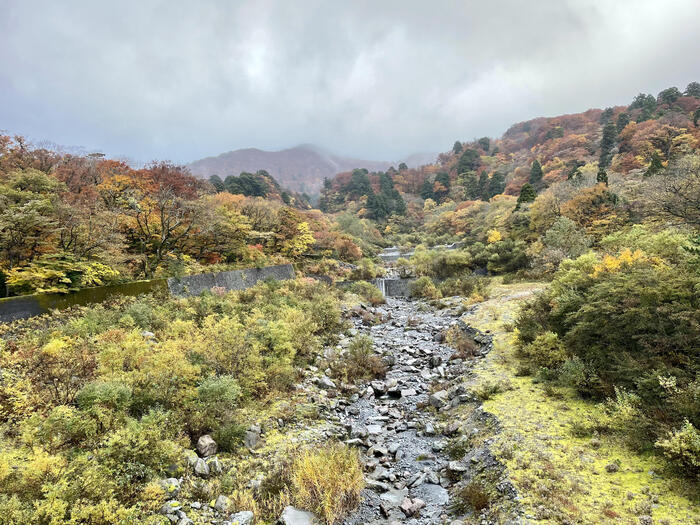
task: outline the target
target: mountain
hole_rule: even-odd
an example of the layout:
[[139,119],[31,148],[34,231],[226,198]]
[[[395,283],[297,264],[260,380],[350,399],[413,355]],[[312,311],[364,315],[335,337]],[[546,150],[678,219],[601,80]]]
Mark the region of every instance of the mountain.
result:
[[[215,174],[223,178],[229,175],[238,175],[242,172],[255,172],[259,170],[265,170],[277,180],[282,187],[312,195],[318,194],[324,178],[356,168],[365,168],[371,171],[384,170],[401,162],[373,161],[344,157],[324,150],[313,145],[304,144],[296,147],[277,151],[266,151],[255,148],[240,149],[221,154],[215,157],[207,157],[190,163],[188,167],[194,175],[205,178]],[[404,162],[410,166],[416,166],[423,162],[432,162],[435,158],[435,154],[418,154],[407,158]]]

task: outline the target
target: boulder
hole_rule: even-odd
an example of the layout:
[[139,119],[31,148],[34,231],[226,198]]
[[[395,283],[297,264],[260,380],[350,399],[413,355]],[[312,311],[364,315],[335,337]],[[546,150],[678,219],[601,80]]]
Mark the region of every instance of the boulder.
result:
[[198,458],[194,466],[194,471],[197,476],[205,478],[210,476],[210,469],[206,462],[202,458]]
[[335,389],[336,387],[335,383],[328,377],[324,375],[317,378],[316,383],[318,387],[326,390],[331,389]]
[[245,431],[244,438],[244,444],[249,450],[253,450],[258,447],[260,441],[261,433],[261,427],[258,425],[252,425],[249,429]]
[[228,519],[232,525],[248,525],[252,524],[254,517],[253,512],[249,511],[242,511],[231,515]]
[[422,499],[416,498],[412,499],[406,496],[400,506],[400,508],[407,517],[415,516],[426,504]]
[[281,525],[315,525],[317,521],[316,517],[312,513],[290,506],[286,506],[278,522]]
[[226,513],[230,506],[230,500],[227,496],[223,495],[219,495],[216,500],[214,504],[214,508],[218,511],[222,513]]
[[207,434],[202,436],[198,440],[197,445],[197,449],[199,453],[202,457],[206,457],[214,455],[217,451],[217,444],[211,436]]
[[448,399],[448,392],[444,390],[439,391],[429,396],[429,401],[430,405],[436,408],[442,408],[446,403]]
[[180,481],[176,478],[168,478],[160,480],[160,485],[168,496],[175,497],[180,491]]

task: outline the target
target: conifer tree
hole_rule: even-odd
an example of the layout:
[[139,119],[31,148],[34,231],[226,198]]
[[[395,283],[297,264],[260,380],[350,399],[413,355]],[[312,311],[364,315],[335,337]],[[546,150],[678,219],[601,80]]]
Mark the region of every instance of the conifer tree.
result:
[[522,203],[526,203],[533,202],[537,195],[533,186],[529,183],[525,183],[521,190],[520,194],[517,201],[516,209],[519,209]]
[[540,184],[542,180],[543,174],[542,168],[540,163],[538,160],[534,160],[531,166],[530,175],[529,181],[531,185],[536,186]]

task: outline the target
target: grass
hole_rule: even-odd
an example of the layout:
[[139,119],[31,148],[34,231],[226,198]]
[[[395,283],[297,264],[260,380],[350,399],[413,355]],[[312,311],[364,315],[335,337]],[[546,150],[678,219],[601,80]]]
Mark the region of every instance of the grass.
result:
[[[517,283],[508,285],[497,284],[491,288],[491,299],[477,306],[476,311],[463,319],[480,330],[491,330],[494,335],[494,350],[474,367],[473,391],[491,392],[484,402],[484,409],[498,417],[501,431],[495,436],[494,453],[507,466],[510,476],[520,495],[525,514],[547,523],[638,523],[640,516],[651,515],[655,523],[678,524],[700,524],[700,490],[697,484],[678,478],[666,468],[665,462],[658,455],[634,453],[613,435],[599,435],[588,430],[591,421],[599,420],[603,406],[582,399],[571,389],[557,388],[555,393],[535,377],[523,374],[516,357],[511,333],[507,330],[521,300],[541,285],[529,283]],[[502,383],[510,384],[510,389],[494,392],[490,385]],[[614,473],[605,467],[611,464],[620,465]]]
[[358,505],[360,500],[360,494],[364,486],[363,470],[357,451],[340,444],[332,444],[319,449],[310,449],[303,452],[296,458],[291,469],[291,490],[293,500],[302,508],[308,509],[324,519],[328,525],[332,525]]

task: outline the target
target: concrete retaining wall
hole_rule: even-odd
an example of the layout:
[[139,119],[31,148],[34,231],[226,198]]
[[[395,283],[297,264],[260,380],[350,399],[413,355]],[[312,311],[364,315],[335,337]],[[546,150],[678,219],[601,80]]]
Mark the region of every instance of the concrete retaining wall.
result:
[[242,290],[250,287],[261,281],[269,279],[280,280],[294,279],[295,275],[292,265],[288,264],[259,268],[255,268],[225,272],[193,275],[180,278],[169,278],[167,282],[170,293],[176,296],[187,296],[198,295],[217,286],[226,290]]

